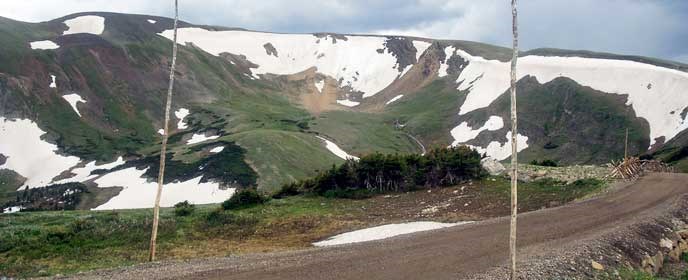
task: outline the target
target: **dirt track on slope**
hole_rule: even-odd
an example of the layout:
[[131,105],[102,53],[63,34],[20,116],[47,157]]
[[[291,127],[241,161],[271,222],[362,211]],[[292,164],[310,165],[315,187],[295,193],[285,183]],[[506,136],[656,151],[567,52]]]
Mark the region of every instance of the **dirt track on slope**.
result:
[[[508,253],[508,218],[504,217],[452,228],[408,235],[380,241],[328,248],[317,248],[293,252],[249,255],[210,259],[202,259],[183,262],[166,262],[92,273],[80,276],[80,278],[115,279],[356,279],[460,279],[505,265]],[[564,245],[583,240],[592,240],[614,230],[666,214],[683,194],[688,193],[688,174],[651,174],[628,186],[593,199],[560,207],[526,213],[519,216],[518,232],[519,236],[518,245],[523,261],[537,255],[554,254],[565,249]]]

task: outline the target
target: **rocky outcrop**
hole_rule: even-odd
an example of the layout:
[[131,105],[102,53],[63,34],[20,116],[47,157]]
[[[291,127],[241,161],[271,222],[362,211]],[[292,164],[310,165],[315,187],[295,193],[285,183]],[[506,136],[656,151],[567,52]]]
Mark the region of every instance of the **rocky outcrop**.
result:
[[505,173],[506,169],[500,162],[495,159],[490,157],[487,157],[483,159],[482,158],[481,163],[482,167],[491,175],[496,176],[500,175],[504,173]]

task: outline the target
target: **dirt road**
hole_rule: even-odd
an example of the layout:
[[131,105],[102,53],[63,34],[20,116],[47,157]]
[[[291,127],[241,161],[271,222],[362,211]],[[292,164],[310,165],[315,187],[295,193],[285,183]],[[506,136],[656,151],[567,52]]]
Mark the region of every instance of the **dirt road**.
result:
[[[243,256],[146,265],[132,268],[101,272],[85,277],[120,279],[326,279],[458,279],[504,265],[508,255],[508,218],[498,218],[477,223],[440,230],[403,236],[385,240],[338,247],[312,249],[294,252]],[[561,245],[580,240],[593,239],[614,229],[664,214],[678,200],[679,195],[688,193],[688,174],[651,174],[628,186],[597,198],[560,207],[526,213],[519,216],[518,233],[518,245],[522,258],[563,250]]]

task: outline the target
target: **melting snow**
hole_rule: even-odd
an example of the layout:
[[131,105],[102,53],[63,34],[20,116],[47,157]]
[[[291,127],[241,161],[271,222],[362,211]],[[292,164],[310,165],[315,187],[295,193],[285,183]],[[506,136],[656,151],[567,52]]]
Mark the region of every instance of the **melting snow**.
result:
[[324,80],[319,81],[315,82],[315,86],[318,90],[318,92],[322,93],[325,83]]
[[[346,36],[347,40],[336,39],[336,44],[331,36],[319,38],[309,34],[278,34],[243,31],[211,31],[200,28],[180,28],[178,32],[179,42],[190,42],[209,53],[217,56],[222,53],[229,53],[246,56],[249,61],[259,65],[253,72],[260,74],[270,73],[283,75],[299,73],[312,67],[317,67],[317,72],[332,77],[341,82],[340,86],[349,86],[354,90],[364,92],[363,98],[372,96],[387,87],[398,77],[397,60],[388,50],[378,54],[377,49],[384,49],[387,38],[371,36]],[[266,43],[272,44],[278,52],[277,56],[267,54],[264,47]],[[169,39],[173,38],[173,30],[167,30],[159,34]],[[427,43],[423,42],[413,43],[419,49],[424,50]]]
[[184,120],[185,117],[189,115],[189,110],[184,108],[180,108],[179,110],[175,111],[175,115],[179,120],[177,127],[179,129],[187,129],[188,127],[185,121]]
[[147,21],[152,24],[155,24],[157,21],[156,20],[148,19]]
[[345,160],[350,159],[358,160],[359,158],[348,154],[334,143],[322,137],[318,136],[315,136],[318,138],[322,140],[326,143],[326,148],[331,152],[337,156]]
[[498,116],[491,116],[485,123],[483,126],[475,130],[468,126],[468,122],[463,122],[458,126],[452,129],[450,132],[452,136],[455,140],[451,146],[455,146],[458,144],[463,143],[476,138],[479,134],[485,130],[494,131],[498,130],[504,127],[504,123],[502,118]]
[[411,223],[391,224],[369,228],[341,234],[332,237],[326,240],[314,243],[312,245],[320,247],[355,243],[378,240],[389,238],[396,236],[418,232],[426,231],[450,227],[472,223],[472,222],[449,223],[427,222],[409,222]]
[[57,153],[58,149],[56,145],[41,140],[41,136],[45,134],[33,121],[25,119],[11,120],[0,117],[0,136],[0,153],[7,156],[7,161],[2,167],[16,172],[27,179],[22,188],[26,186],[33,187],[41,187],[50,184],[53,178],[77,164],[81,160],[77,157],[69,156],[64,156]]
[[220,147],[216,147],[210,150],[211,153],[219,153],[223,151],[225,147],[223,146],[218,146]]
[[50,88],[54,88],[58,87],[56,85],[56,76],[51,74],[50,77],[51,75],[51,80],[52,80],[51,84],[49,86]]
[[96,161],[89,162],[83,167],[73,169],[70,173],[76,174],[72,177],[55,182],[56,183],[83,182],[97,177],[99,175],[91,175],[91,172],[95,170],[102,169],[108,170],[118,166],[124,164],[125,162],[122,157],[120,157],[113,162],[100,165],[96,165]]
[[206,136],[203,134],[193,134],[192,138],[187,141],[187,145],[190,145],[202,142],[219,138],[219,136],[218,135],[212,136]]
[[360,102],[351,101],[347,99],[343,99],[345,100],[336,100],[337,103],[344,106],[351,107],[359,106]]
[[81,117],[81,115],[77,107],[77,102],[87,103],[86,102],[85,100],[81,98],[81,96],[75,93],[71,94],[70,94],[62,96],[70,105],[79,117]]
[[[671,112],[680,112],[688,106],[688,73],[638,62],[620,60],[571,57],[555,57],[527,56],[519,58],[518,71],[519,79],[527,75],[535,76],[540,83],[546,83],[558,77],[569,77],[584,86],[588,86],[597,90],[614,94],[628,94],[628,104],[632,106],[637,116],[646,119],[650,125],[650,136],[653,145],[656,138],[663,136],[669,140],[688,127],[688,123],[679,115]],[[469,62],[458,78],[459,90],[470,90],[458,114],[462,115],[477,109],[486,107],[510,88],[510,62],[503,62],[470,55],[464,51],[459,50],[455,52]]]
[[444,77],[448,75],[447,71],[449,66],[448,64],[448,60],[453,56],[456,50],[457,49],[452,46],[447,46],[444,51],[445,53],[445,61],[441,64],[439,69],[438,72],[438,76],[440,77]]
[[14,207],[5,208],[3,213],[5,214],[14,213],[21,211],[23,208],[20,206],[12,206]]
[[[503,160],[511,156],[511,131],[506,133],[506,137],[507,141],[503,144],[497,141],[493,141],[489,143],[487,147],[484,148],[479,146],[467,145],[468,146],[475,149],[482,154],[486,154],[489,156],[498,160]],[[528,147],[527,141],[528,137],[517,133],[517,152],[520,152],[524,150]]]
[[[93,210],[148,208],[153,207],[155,196],[157,189],[157,182],[150,182],[145,178],[141,177],[147,170],[139,170],[134,167],[132,167],[104,175],[104,176],[94,181],[100,188],[113,187],[123,187],[123,190],[117,195],[104,204],[97,207]],[[231,197],[235,189],[220,189],[219,184],[210,182],[201,183],[201,176],[187,181],[168,184],[164,185],[160,203],[162,207],[170,207],[179,202],[187,200],[191,203],[196,204],[219,203]]]
[[82,16],[67,20],[63,22],[68,26],[68,30],[64,31],[63,35],[83,33],[88,33],[97,35],[101,35],[103,33],[105,26],[104,24],[105,20],[103,17],[97,16]]
[[43,40],[45,41],[40,41],[30,42],[30,45],[32,49],[46,50],[55,49],[61,47],[52,41],[48,40]]
[[431,43],[423,41],[419,41],[415,40],[414,39],[413,44],[417,51],[416,54],[416,59],[419,60],[421,56],[430,45],[431,47]]
[[404,96],[402,95],[398,95],[396,96],[388,101],[387,100],[386,105],[388,105],[398,100]]

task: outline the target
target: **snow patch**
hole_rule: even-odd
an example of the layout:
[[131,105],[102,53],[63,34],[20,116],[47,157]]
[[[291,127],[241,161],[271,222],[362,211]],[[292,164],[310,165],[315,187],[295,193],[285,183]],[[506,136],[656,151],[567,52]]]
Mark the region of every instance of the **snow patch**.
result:
[[[655,143],[657,138],[664,136],[666,142],[688,127],[688,123],[679,115],[671,112],[681,112],[688,104],[688,73],[680,71],[632,61],[574,57],[558,57],[526,56],[519,58],[518,77],[520,79],[527,75],[533,76],[541,83],[546,83],[558,77],[567,77],[582,85],[613,94],[628,95],[628,105],[632,106],[637,116],[649,121],[651,144]],[[502,62],[471,55],[460,49],[455,52],[469,62],[457,80],[459,90],[469,91],[465,101],[460,108],[460,115],[486,107],[510,88],[510,62]]]
[[[481,154],[485,154],[490,157],[494,158],[500,161],[508,158],[512,155],[511,150],[511,138],[512,134],[510,130],[506,134],[505,138],[508,140],[503,144],[497,141],[493,141],[489,143],[487,147],[483,147],[468,145],[467,146],[477,150]],[[517,133],[517,152],[520,152],[524,150],[528,147],[527,141],[528,137]]]
[[163,130],[162,128],[158,130],[157,133],[161,135],[164,135],[164,128]]
[[50,88],[54,88],[58,87],[56,85],[56,76],[51,74],[50,77],[51,75],[51,79],[52,81],[49,86]]
[[61,180],[54,183],[59,184],[73,182],[82,182],[90,180],[94,178],[98,177],[98,175],[90,175],[95,170],[101,169],[108,170],[114,168],[125,163],[122,157],[120,157],[113,162],[100,165],[96,165],[96,161],[89,162],[83,167],[72,169],[71,173],[75,174],[74,176],[66,179]]
[[453,146],[469,141],[476,138],[480,133],[486,130],[491,131],[495,131],[500,129],[504,127],[504,123],[502,118],[498,116],[491,116],[484,124],[483,126],[475,130],[470,127],[467,122],[464,122],[450,131],[451,134],[454,139]]
[[78,157],[69,156],[65,156],[58,154],[58,147],[40,139],[46,132],[42,131],[35,122],[25,119],[9,120],[0,116],[0,153],[7,156],[7,160],[2,167],[16,172],[27,179],[25,183],[21,188],[28,186],[32,188],[45,186],[51,183],[55,177],[59,175],[64,171],[78,164],[80,160]]
[[194,134],[193,133],[192,138],[187,141],[187,145],[191,145],[203,142],[209,140],[211,140],[219,138],[219,135],[211,136],[206,136],[203,134]]
[[148,19],[147,21],[151,24],[155,24],[157,21],[156,20]]
[[79,95],[75,93],[71,93],[73,94],[70,94],[62,96],[70,105],[79,117],[81,117],[81,115],[77,107],[77,103],[79,102],[86,103],[86,101]]
[[322,93],[325,83],[325,82],[326,81],[323,80],[315,82],[315,87],[317,88],[318,92]]
[[431,45],[431,43],[423,41],[419,41],[415,40],[412,42],[416,50],[416,60],[419,60],[422,55]]
[[83,33],[88,33],[97,35],[101,35],[103,32],[105,27],[104,23],[105,21],[104,17],[88,15],[90,16],[82,16],[70,19],[63,22],[68,26],[68,30],[64,31],[63,35]]
[[37,49],[40,50],[44,50],[59,49],[57,48],[61,47],[52,41],[48,40],[43,40],[45,41],[38,41],[30,42],[30,47],[35,50]]
[[[124,189],[117,195],[104,204],[97,207],[94,210],[149,208],[153,207],[157,188],[157,182],[149,182],[146,178],[142,177],[147,169],[139,170],[134,167],[132,167],[107,174],[94,181],[100,188],[113,187],[121,187]],[[220,189],[219,184],[210,182],[201,183],[201,176],[184,182],[171,183],[164,185],[160,205],[163,207],[170,207],[179,202],[186,200],[194,204],[220,203],[232,196],[235,190],[234,188],[226,189]]]
[[223,146],[218,146],[220,147],[216,147],[210,150],[211,153],[219,153],[223,151],[225,147]]
[[471,222],[448,223],[428,222],[408,222],[410,223],[392,224],[384,225],[345,233],[334,236],[326,240],[313,243],[314,246],[320,247],[356,243],[385,239],[401,235],[438,229],[473,223]]
[[184,120],[190,113],[189,109],[181,108],[179,110],[175,111],[175,115],[179,120],[179,122],[177,124],[177,128],[180,129],[187,129],[188,127],[185,121]]
[[3,209],[3,214],[6,214],[19,212],[24,208],[20,206],[13,206],[8,208]]
[[398,100],[404,96],[402,95],[398,95],[396,96],[388,101],[387,100],[386,105],[388,105]]
[[444,77],[448,75],[447,71],[449,66],[448,64],[448,60],[453,56],[456,51],[456,48],[452,46],[449,46],[444,49],[445,54],[445,61],[441,64],[439,69],[438,72],[438,76],[440,77]]
[[355,160],[359,160],[359,158],[354,156],[350,155],[339,147],[334,143],[322,137],[318,136],[315,136],[326,143],[326,148],[331,152],[337,156],[345,160],[351,159]]
[[345,100],[336,100],[337,103],[344,106],[351,107],[359,106],[360,102],[351,101],[347,99],[343,99]]
[[[397,59],[387,50],[379,54],[378,49],[385,49],[387,38],[371,36],[346,36],[347,40],[333,40],[329,37],[321,38],[308,34],[276,34],[234,30],[226,31],[211,31],[200,28],[179,28],[178,33],[179,42],[192,43],[210,54],[217,56],[223,53],[229,53],[246,56],[248,60],[260,66],[252,70],[256,74],[264,74],[269,73],[281,75],[295,74],[306,70],[315,66],[317,72],[331,77],[340,82],[340,87],[348,86],[355,90],[363,93],[363,98],[370,97],[381,91],[392,83],[399,75],[399,71],[396,67],[398,63]],[[268,55],[263,47],[267,42],[271,43],[278,52],[280,56]],[[164,30],[160,35],[171,40],[173,36],[173,30]],[[413,44],[419,49],[424,50],[427,43],[423,42]]]
[[412,67],[412,65],[407,65],[404,70],[400,73],[399,78],[403,77]]

